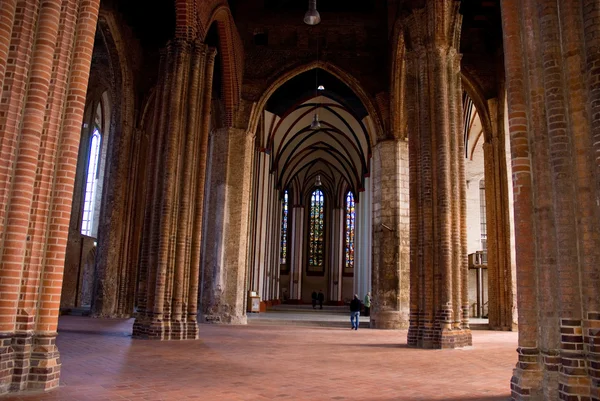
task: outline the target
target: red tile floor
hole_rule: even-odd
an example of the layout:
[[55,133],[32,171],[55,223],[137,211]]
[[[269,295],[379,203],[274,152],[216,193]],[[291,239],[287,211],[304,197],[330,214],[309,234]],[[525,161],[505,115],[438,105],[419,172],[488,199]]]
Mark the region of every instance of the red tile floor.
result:
[[165,342],[133,340],[129,337],[133,320],[97,320],[80,317],[62,317],[58,342],[62,360],[61,388],[45,394],[12,395],[3,399],[26,400],[254,400],[397,400],[498,401],[508,399],[510,379],[516,360],[517,333],[480,331],[473,331],[474,346],[463,350],[422,350],[406,348],[406,331],[353,330],[338,328],[320,328],[285,326],[229,326],[201,325],[199,341]]

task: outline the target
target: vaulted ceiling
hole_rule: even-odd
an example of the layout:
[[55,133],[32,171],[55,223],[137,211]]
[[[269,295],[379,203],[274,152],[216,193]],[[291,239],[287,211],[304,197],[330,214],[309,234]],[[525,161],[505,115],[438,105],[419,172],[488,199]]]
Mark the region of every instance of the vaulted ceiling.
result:
[[[337,197],[349,188],[356,194],[362,191],[365,177],[369,171],[371,149],[368,117],[361,118],[349,108],[332,98],[322,95],[293,106],[281,116],[265,111],[265,129],[271,151],[272,171],[276,172],[278,188],[286,188],[292,184],[303,193],[311,188],[318,174],[326,191]],[[320,122],[320,129],[312,129],[311,125],[316,112]]]

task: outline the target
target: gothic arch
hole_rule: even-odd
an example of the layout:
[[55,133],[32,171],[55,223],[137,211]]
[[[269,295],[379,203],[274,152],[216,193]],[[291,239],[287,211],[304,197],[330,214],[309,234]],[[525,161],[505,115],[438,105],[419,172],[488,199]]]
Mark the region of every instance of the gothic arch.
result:
[[217,57],[220,57],[222,64],[221,63],[223,81],[222,94],[225,105],[225,117],[226,125],[230,127],[234,124],[236,110],[240,99],[243,70],[244,56],[242,43],[229,8],[226,4],[217,5],[211,13],[205,25],[206,29],[202,33],[201,39],[205,41],[209,31],[215,23],[218,31],[219,45]]
[[401,20],[397,19],[394,25],[392,40],[392,67],[390,71],[391,75],[390,80],[390,94],[389,98],[390,110],[389,122],[390,130],[395,137],[406,138],[408,134],[407,129],[406,113],[403,106],[404,100],[406,81],[406,64],[405,60],[406,48]]
[[323,70],[333,75],[350,88],[358,97],[362,102],[368,112],[373,124],[375,133],[370,132],[370,137],[371,145],[374,145],[378,140],[385,139],[385,132],[381,117],[376,106],[371,97],[363,88],[360,81],[344,70],[333,63],[321,61],[315,61],[295,67],[283,73],[277,72],[267,81],[271,82],[252,109],[248,126],[248,132],[256,132],[261,114],[269,99],[275,92],[281,86],[291,79],[305,72],[318,68]]
[[463,88],[472,101],[480,117],[483,127],[485,142],[490,142],[492,138],[492,124],[489,110],[485,99],[483,95],[483,90],[470,75],[463,70],[461,73]]
[[98,246],[94,290],[95,296],[92,306],[93,314],[100,316],[129,316],[133,311],[134,288],[137,251],[136,242],[132,240],[134,236],[135,221],[139,218],[133,205],[136,194],[137,171],[138,165],[135,161],[139,155],[139,143],[136,139],[136,102],[133,76],[137,50],[128,30],[123,28],[123,24],[119,17],[111,10],[102,8],[99,13],[98,30],[107,49],[111,72],[114,77],[111,88],[113,102],[111,126],[111,136],[109,137],[104,187],[102,195],[103,205],[101,210],[98,235]]

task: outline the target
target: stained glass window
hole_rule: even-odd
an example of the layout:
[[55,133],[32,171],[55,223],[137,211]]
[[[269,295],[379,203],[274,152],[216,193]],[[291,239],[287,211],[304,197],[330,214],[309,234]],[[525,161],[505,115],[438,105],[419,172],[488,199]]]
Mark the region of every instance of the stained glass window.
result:
[[101,135],[97,128],[94,128],[90,141],[88,164],[86,178],[85,192],[83,213],[81,233],[85,235],[91,236],[92,232],[92,227],[96,195],[98,166],[100,151]]
[[[308,261],[310,271],[311,270],[319,270],[323,267],[324,241],[324,193],[318,189],[312,193],[310,205],[309,228]],[[320,269],[314,269],[315,267]]]
[[345,228],[345,270],[351,271],[354,269],[355,233],[356,220],[355,209],[355,202],[353,193],[349,191],[346,196]]
[[284,193],[284,198],[282,212],[281,235],[280,260],[280,264],[287,264],[287,255],[288,249],[287,245],[288,237],[288,215],[289,211],[288,196],[288,192],[287,189]]

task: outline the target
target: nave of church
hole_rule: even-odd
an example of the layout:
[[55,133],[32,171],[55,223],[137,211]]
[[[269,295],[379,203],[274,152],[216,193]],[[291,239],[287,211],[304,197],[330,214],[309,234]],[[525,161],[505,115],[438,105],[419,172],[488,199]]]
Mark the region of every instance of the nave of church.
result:
[[[125,374],[129,369],[154,370],[181,380],[181,395],[196,387],[209,398],[280,397],[303,398],[303,392],[235,393],[252,381],[212,381],[212,368],[234,378],[252,363],[264,370],[256,376],[267,389],[269,379],[300,363],[306,391],[318,389],[332,399],[342,390],[348,399],[464,399],[469,394],[525,400],[600,401],[600,27],[600,1],[596,0],[116,0],[0,0],[0,395],[57,398],[111,397],[122,379],[166,383],[151,375]],[[355,295],[363,302],[361,329],[355,334],[337,324]],[[308,356],[326,358],[320,376],[345,373],[325,383],[311,383]],[[358,378],[357,390],[337,389],[354,371]],[[406,378],[412,370],[425,378],[411,389]],[[111,367],[95,371],[91,354]],[[179,397],[153,388],[159,400]],[[217,338],[238,338],[223,350]],[[495,369],[496,360],[511,366]],[[376,369],[363,378],[363,368]]]

